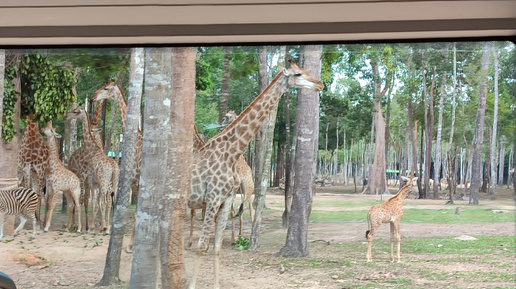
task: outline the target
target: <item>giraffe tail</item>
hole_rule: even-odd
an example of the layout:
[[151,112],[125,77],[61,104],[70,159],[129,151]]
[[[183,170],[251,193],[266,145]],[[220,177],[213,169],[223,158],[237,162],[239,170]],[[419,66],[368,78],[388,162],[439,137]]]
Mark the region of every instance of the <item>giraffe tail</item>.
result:
[[365,235],[366,239],[367,239],[370,232],[370,230],[366,230],[366,234]]

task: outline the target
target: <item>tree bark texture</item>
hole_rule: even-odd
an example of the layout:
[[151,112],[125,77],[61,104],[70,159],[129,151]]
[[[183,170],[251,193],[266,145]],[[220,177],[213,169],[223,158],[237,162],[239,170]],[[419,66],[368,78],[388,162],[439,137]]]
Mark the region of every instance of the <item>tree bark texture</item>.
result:
[[[433,135],[434,113],[434,105],[433,101],[434,97],[434,92],[436,77],[436,69],[434,65],[432,68],[432,80],[429,93],[427,93],[426,82],[424,80],[424,91],[425,103],[428,103],[425,107],[425,159],[424,182],[424,198],[428,198],[430,190],[430,181],[432,158],[432,145]],[[423,64],[423,78],[426,79],[424,68]],[[433,197],[434,199],[438,196],[434,195]],[[434,186],[436,185],[434,182]]]
[[[249,245],[249,250],[253,251],[258,249],[260,232],[260,228],[263,210],[265,206],[265,199],[267,187],[269,186],[269,177],[271,158],[273,135],[277,111],[277,103],[262,125],[255,137],[255,169],[254,182],[255,186],[254,191],[255,197],[253,204],[256,209],[252,224],[252,230]],[[264,47],[258,47],[259,67],[259,73],[260,75],[259,82],[260,93],[268,86],[267,75],[267,49]]]
[[[169,144],[168,162],[169,166],[169,180],[167,184],[167,189],[171,191],[172,202],[168,240],[168,260],[169,282],[170,288],[182,288],[185,283],[183,252],[183,241],[184,221],[186,216],[188,192],[190,187],[192,158],[193,154],[192,150],[193,142],[192,133],[194,129],[195,85],[195,78],[196,72],[195,67],[196,51],[194,47],[179,47],[173,49],[173,61],[174,65],[173,80],[173,89],[172,102],[174,106],[171,112],[171,125],[172,129]],[[170,216],[164,216],[165,219]]]
[[498,56],[497,49],[493,46],[492,50],[494,62],[494,104],[493,121],[491,141],[491,147],[490,154],[491,152],[490,167],[490,182],[489,195],[494,199],[496,195],[497,182],[496,181],[497,172],[496,167],[496,154],[497,148],[496,146],[497,142],[498,110],[499,93],[498,89],[499,73]]
[[363,193],[366,194],[382,194],[388,191],[387,187],[386,170],[385,139],[385,122],[381,108],[381,102],[383,97],[390,86],[392,75],[390,74],[386,76],[386,81],[385,86],[382,90],[381,86],[382,82],[379,71],[379,64],[380,60],[378,55],[371,58],[371,65],[373,77],[374,93],[374,128],[376,132],[375,137],[375,149],[374,160],[369,174],[368,183]]
[[221,92],[221,97],[219,107],[219,124],[222,123],[223,119],[228,111],[228,107],[230,90],[230,63],[232,48],[229,46],[224,46],[223,68],[223,72]]
[[[278,256],[291,257],[301,257],[309,255],[308,244],[308,227],[311,210],[313,195],[315,191],[315,186],[314,182],[317,157],[316,153],[318,145],[319,96],[319,92],[307,91],[300,89],[298,94],[296,124],[296,136],[297,140],[295,165],[296,171],[291,212],[285,246],[277,253]],[[303,47],[304,63],[305,70],[316,77],[320,76],[322,45],[308,45]]]
[[[447,73],[446,70],[443,72],[443,76],[441,86],[441,90],[439,102],[439,108],[438,121],[436,143],[435,155],[434,174],[434,184],[433,189],[434,199],[438,195],[438,191],[440,182],[441,160],[441,148],[442,134],[443,118],[444,100],[446,92]],[[445,63],[448,63],[448,44],[445,48],[444,55]]]
[[131,188],[135,163],[136,145],[139,125],[141,101],[143,87],[144,53],[144,48],[132,48],[131,53],[130,74],[127,119],[126,124],[125,139],[123,143],[123,156],[120,168],[120,178],[115,208],[113,215],[113,226],[109,244],[103,276],[98,285],[105,286],[116,284],[120,282],[119,271],[123,242],[123,238],[130,219],[129,209]]
[[477,112],[476,125],[475,134],[473,140],[472,174],[470,192],[469,204],[479,204],[479,195],[478,197],[481,182],[482,158],[482,151],[484,127],[484,123],[486,106],[487,84],[487,77],[489,62],[489,56],[492,42],[485,42],[481,65],[480,76],[480,87],[479,102]]
[[[145,57],[145,103],[142,169],[140,183],[140,190],[138,198],[133,259],[129,289],[151,288],[156,289],[157,285],[160,259],[162,252],[160,247],[167,244],[161,244],[161,234],[167,233],[161,230],[161,216],[164,209],[165,195],[167,191],[166,184],[168,176],[167,168],[168,152],[168,143],[170,131],[170,118],[172,87],[172,48],[146,48]],[[161,268],[161,271],[166,271],[166,268]]]

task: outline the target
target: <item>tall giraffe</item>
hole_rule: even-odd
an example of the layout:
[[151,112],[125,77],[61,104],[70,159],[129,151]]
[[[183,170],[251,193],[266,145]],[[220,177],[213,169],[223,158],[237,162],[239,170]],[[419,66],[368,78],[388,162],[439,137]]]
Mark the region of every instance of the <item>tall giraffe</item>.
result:
[[391,262],[394,262],[394,242],[397,241],[397,258],[400,263],[400,251],[401,245],[400,222],[403,216],[402,206],[405,199],[410,192],[411,191],[412,183],[417,180],[417,177],[412,178],[412,175],[407,178],[403,176],[401,178],[407,182],[399,191],[396,195],[385,202],[385,203],[373,206],[369,211],[367,216],[368,222],[368,229],[366,232],[366,238],[368,239],[367,262],[372,262],[372,244],[375,232],[382,223],[390,223],[391,243]]
[[[117,170],[113,167],[113,163],[109,157],[104,153],[102,148],[97,145],[91,133],[89,117],[84,109],[76,106],[66,116],[67,119],[78,118],[82,120],[83,142],[83,146],[77,151],[81,150],[81,155],[79,155],[77,160],[74,159],[75,151],[70,161],[70,170],[72,164],[76,164],[80,161],[84,163],[76,166],[81,170],[75,173],[78,175],[84,185],[89,188],[92,195],[93,212],[91,227],[87,229],[91,232],[95,232],[95,220],[97,212],[100,209],[101,220],[100,231],[109,234],[111,226],[110,216],[111,204],[109,200],[110,189],[113,189],[115,195],[118,188]],[[85,195],[83,200],[87,200],[89,196]],[[94,190],[98,188],[98,193]],[[107,211],[107,219],[106,216],[106,209]],[[87,190],[85,193],[89,193]]]
[[30,187],[31,181],[35,184],[35,188],[38,198],[36,213],[36,218],[39,225],[40,221],[41,204],[43,197],[42,191],[43,183],[48,165],[49,152],[49,148],[47,144],[43,139],[40,133],[38,123],[33,121],[34,115],[29,115],[27,121],[27,125],[24,130],[21,139],[17,156],[18,160],[17,169],[19,178],[24,180],[24,187]]
[[[247,163],[241,154],[235,164],[235,169],[238,178],[239,188],[242,195],[242,201],[239,212],[238,212],[240,224],[239,231],[239,236],[242,236],[243,232],[243,207],[249,203],[249,210],[251,217],[251,221],[253,218],[253,211],[250,202],[251,197],[254,191],[254,182],[252,174],[252,170]],[[194,126],[193,141],[193,149],[194,153],[200,150],[204,146],[205,142],[200,136],[196,126]],[[191,217],[190,232],[188,244],[188,247],[191,247],[193,243],[193,232],[195,217],[195,208],[190,210]],[[224,118],[222,125],[226,126],[236,119],[236,113],[231,109]],[[233,244],[236,240],[235,235],[235,219],[236,215],[233,208],[233,203],[231,206],[232,228],[232,234],[231,241]],[[203,209],[203,217],[204,215],[204,207]]]
[[214,288],[219,288],[220,254],[223,233],[227,220],[229,210],[234,198],[234,194],[237,189],[238,182],[235,171],[235,164],[270,112],[277,103],[282,95],[292,86],[318,91],[323,88],[323,83],[292,62],[290,68],[284,69],[272,80],[270,85],[239,115],[237,119],[217,135],[208,141],[198,152],[194,153],[191,177],[191,188],[188,201],[189,209],[200,209],[206,207],[201,233],[197,246],[197,256],[195,262],[193,274],[189,288],[195,288],[202,256],[208,248],[208,232],[215,224]]
[[81,225],[80,194],[81,194],[80,181],[76,175],[65,167],[59,157],[59,148],[57,142],[57,138],[61,138],[60,134],[56,133],[54,128],[47,126],[43,131],[47,138],[48,145],[50,150],[49,161],[49,170],[48,179],[52,189],[47,191],[46,202],[48,208],[47,208],[46,212],[44,232],[48,232],[51,222],[57,199],[57,195],[62,191],[65,198],[66,196],[69,211],[67,229],[69,232],[72,228],[74,216],[73,209],[77,207],[78,217],[77,233],[80,233],[82,228]]
[[[94,94],[92,95],[91,100],[97,103],[97,107],[101,106],[102,102],[109,99],[116,101],[120,112],[122,132],[125,132],[126,121],[127,115],[127,101],[125,98],[124,93],[121,87],[112,81],[107,83]],[[136,146],[136,153],[135,158],[136,158],[134,170],[132,173],[133,177],[132,186],[132,192],[134,197],[137,198],[138,193],[139,189],[139,180],[141,172],[142,157],[143,134],[139,127],[138,132],[138,136]],[[95,119],[100,118],[99,117],[97,112],[94,118],[93,123],[99,123]]]

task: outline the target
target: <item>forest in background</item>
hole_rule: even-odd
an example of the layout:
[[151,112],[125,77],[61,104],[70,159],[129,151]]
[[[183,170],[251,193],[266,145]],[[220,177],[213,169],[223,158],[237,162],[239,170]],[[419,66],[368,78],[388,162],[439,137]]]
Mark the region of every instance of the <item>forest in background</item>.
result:
[[[513,42],[493,42],[488,51],[487,72],[482,69],[482,58],[486,51],[485,43],[458,42],[454,43],[424,43],[323,45],[321,78],[326,85],[320,96],[320,110],[318,178],[323,185],[339,182],[361,186],[367,182],[378,145],[384,147],[386,175],[391,179],[397,179],[397,172],[416,171],[425,176],[418,185],[420,198],[438,197],[430,183],[437,170],[441,182],[462,185],[464,190],[454,192],[458,198],[467,195],[467,184],[471,181],[473,145],[482,79],[487,79],[487,87],[481,169],[482,173],[481,191],[488,192],[494,185],[511,184],[513,180],[514,158],[516,103],[516,53]],[[42,123],[52,120],[60,132],[64,132],[63,147],[65,164],[70,154],[70,146],[77,146],[81,139],[80,129],[62,120],[62,114],[76,101],[82,105],[106,81],[113,79],[127,90],[129,75],[129,48],[96,48],[92,49],[46,49],[15,51],[8,50],[6,54],[6,85],[3,107],[2,137],[6,140],[23,130],[25,117],[33,112]],[[231,47],[198,47],[196,66],[196,123],[202,136],[207,139],[217,134],[220,117],[230,108],[240,113],[259,93],[258,47],[235,46]],[[295,91],[291,91],[287,98],[279,103],[275,129],[270,175],[270,186],[280,186],[284,178],[286,153],[291,146],[287,137],[292,132],[296,113]],[[115,104],[108,102],[103,111],[103,130],[106,151],[116,158],[120,156],[121,127]],[[269,81],[277,74],[279,61],[287,55],[296,62],[300,46],[266,46],[267,72]],[[22,77],[22,104],[20,126],[13,121],[14,99],[12,79],[19,70]],[[384,144],[378,143],[375,116],[379,110],[385,123]],[[247,158],[250,164],[255,163],[252,143]],[[418,146],[408,145],[415,140]],[[451,190],[455,190],[455,186],[445,186]],[[497,171],[492,176],[492,167]]]

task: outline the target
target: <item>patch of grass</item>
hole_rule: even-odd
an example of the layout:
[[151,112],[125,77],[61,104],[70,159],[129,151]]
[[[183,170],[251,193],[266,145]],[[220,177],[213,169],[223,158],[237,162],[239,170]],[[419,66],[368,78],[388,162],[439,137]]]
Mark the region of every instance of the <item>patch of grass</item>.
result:
[[457,240],[451,237],[432,238],[410,239],[404,239],[402,246],[402,252],[420,254],[447,254],[470,255],[480,255],[488,253],[492,254],[512,255],[516,254],[516,236],[474,236],[479,240],[473,241],[467,241]]
[[[402,220],[403,223],[437,223],[441,224],[464,223],[486,223],[509,222],[516,222],[516,214],[512,213],[492,213],[491,209],[469,208],[461,211],[460,215],[455,215],[455,209],[441,209],[437,210],[427,209],[404,209],[404,216]],[[335,211],[313,210],[310,216],[310,221],[315,222],[366,222],[368,210],[347,210],[343,207],[341,211]]]

